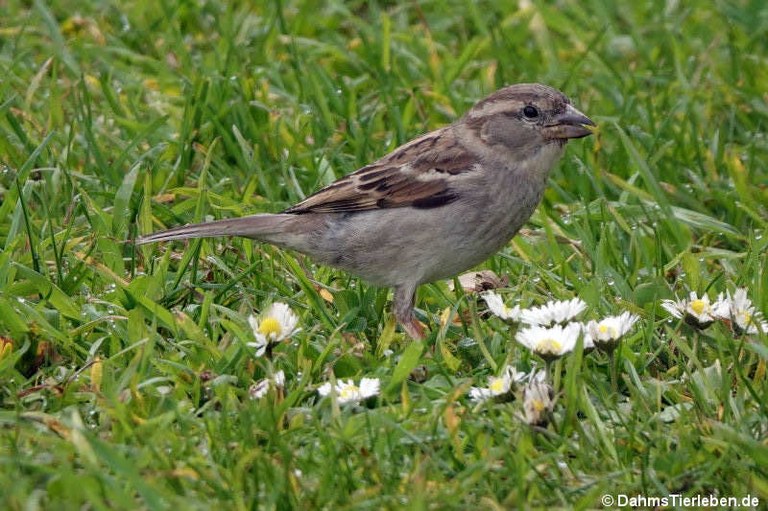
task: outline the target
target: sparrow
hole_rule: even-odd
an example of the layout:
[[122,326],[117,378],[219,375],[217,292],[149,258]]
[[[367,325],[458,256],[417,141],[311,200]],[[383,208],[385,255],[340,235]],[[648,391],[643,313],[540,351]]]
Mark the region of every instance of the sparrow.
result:
[[394,288],[393,313],[407,334],[416,339],[424,339],[424,328],[413,314],[415,291],[419,285],[452,277],[482,262],[508,243],[533,213],[542,198],[550,171],[563,154],[567,141],[592,134],[593,121],[576,109],[562,92],[545,85],[531,83],[506,86],[476,103],[465,115],[452,124],[420,136],[370,164],[338,180],[280,213],[255,215],[182,226],[137,238],[138,244],[193,238],[224,236],[242,236],[305,254],[319,263],[347,271],[375,285]]

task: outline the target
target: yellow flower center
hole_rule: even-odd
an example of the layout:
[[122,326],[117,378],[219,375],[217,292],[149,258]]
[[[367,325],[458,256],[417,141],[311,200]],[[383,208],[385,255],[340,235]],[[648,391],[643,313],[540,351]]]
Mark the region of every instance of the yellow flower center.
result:
[[618,337],[618,329],[607,325],[602,324],[597,327],[599,334],[606,334],[611,337]]
[[704,312],[706,308],[706,304],[703,300],[699,299],[695,299],[697,300],[693,300],[690,304],[691,309],[693,310],[695,314],[700,315]]
[[550,353],[555,355],[559,355],[562,351],[562,344],[558,341],[549,337],[548,339],[544,339],[538,342],[536,346],[536,351],[543,353]]
[[343,387],[339,393],[339,397],[342,399],[346,399],[351,398],[355,396],[359,393],[359,387],[353,385],[349,385]]
[[543,401],[538,399],[533,399],[531,403],[532,404],[532,408],[537,412],[541,412],[545,409],[545,405]]
[[732,313],[734,314],[733,319],[739,329],[749,329],[752,322],[752,315],[746,310],[739,310]]
[[490,383],[489,388],[494,394],[500,394],[504,392],[504,379],[502,378],[497,378],[493,379]]
[[268,317],[261,321],[259,328],[259,332],[266,337],[274,336],[278,336],[281,332],[282,329],[279,321],[275,318],[271,317]]

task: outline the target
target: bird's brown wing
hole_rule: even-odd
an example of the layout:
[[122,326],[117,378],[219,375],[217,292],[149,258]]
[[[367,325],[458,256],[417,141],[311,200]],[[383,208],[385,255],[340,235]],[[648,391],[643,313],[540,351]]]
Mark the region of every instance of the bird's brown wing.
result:
[[342,178],[283,212],[296,214],[311,213],[349,212],[409,206],[419,208],[431,208],[441,206],[456,200],[457,196],[452,189],[450,181],[462,174],[474,171],[479,162],[476,156],[466,151],[449,128],[443,128],[420,137],[402,146],[376,162]]

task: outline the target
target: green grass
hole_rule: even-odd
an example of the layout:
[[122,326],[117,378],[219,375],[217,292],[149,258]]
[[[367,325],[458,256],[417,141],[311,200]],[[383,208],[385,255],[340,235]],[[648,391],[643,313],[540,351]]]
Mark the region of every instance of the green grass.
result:
[[[291,509],[503,509],[519,507],[601,508],[602,494],[755,496],[768,503],[768,340],[765,335],[736,337],[721,323],[699,333],[667,317],[658,302],[693,291],[715,294],[745,286],[759,310],[768,311],[768,11],[763,2],[538,2],[521,11],[511,2],[460,1],[392,2],[274,0],[261,2],[29,2],[9,1],[3,5],[0,33],[0,507],[4,509]],[[535,80],[561,88],[601,126],[596,136],[571,143],[528,230],[483,266],[511,279],[503,296],[524,305],[577,296],[588,302],[588,319],[630,310],[643,318],[617,351],[618,392],[612,392],[608,359],[601,354],[575,354],[554,365],[558,397],[553,423],[544,431],[519,421],[520,401],[476,407],[465,394],[506,362],[523,369],[541,364],[514,341],[514,327],[478,314],[484,303],[438,283],[420,289],[418,312],[433,333],[423,345],[393,331],[387,292],[275,248],[236,238],[133,248],[136,235],[194,221],[281,210],[332,180],[353,171],[420,133],[453,121],[475,101],[505,84]],[[276,349],[272,360],[253,358],[247,317],[280,300],[299,313],[302,332]],[[381,377],[383,394],[365,408],[337,407],[314,391],[331,377]],[[271,370],[286,371],[285,393],[251,401],[247,389]],[[418,365],[427,372],[421,383],[406,378]],[[466,319],[440,328],[443,313]]]

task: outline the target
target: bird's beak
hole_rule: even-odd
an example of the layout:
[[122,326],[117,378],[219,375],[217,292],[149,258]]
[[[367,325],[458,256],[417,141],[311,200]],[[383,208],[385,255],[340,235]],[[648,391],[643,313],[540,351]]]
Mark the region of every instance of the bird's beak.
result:
[[594,122],[581,112],[571,105],[567,105],[566,110],[553,118],[552,123],[544,128],[545,133],[549,138],[567,140],[567,139],[580,138],[590,135],[593,131],[591,128],[596,126]]

